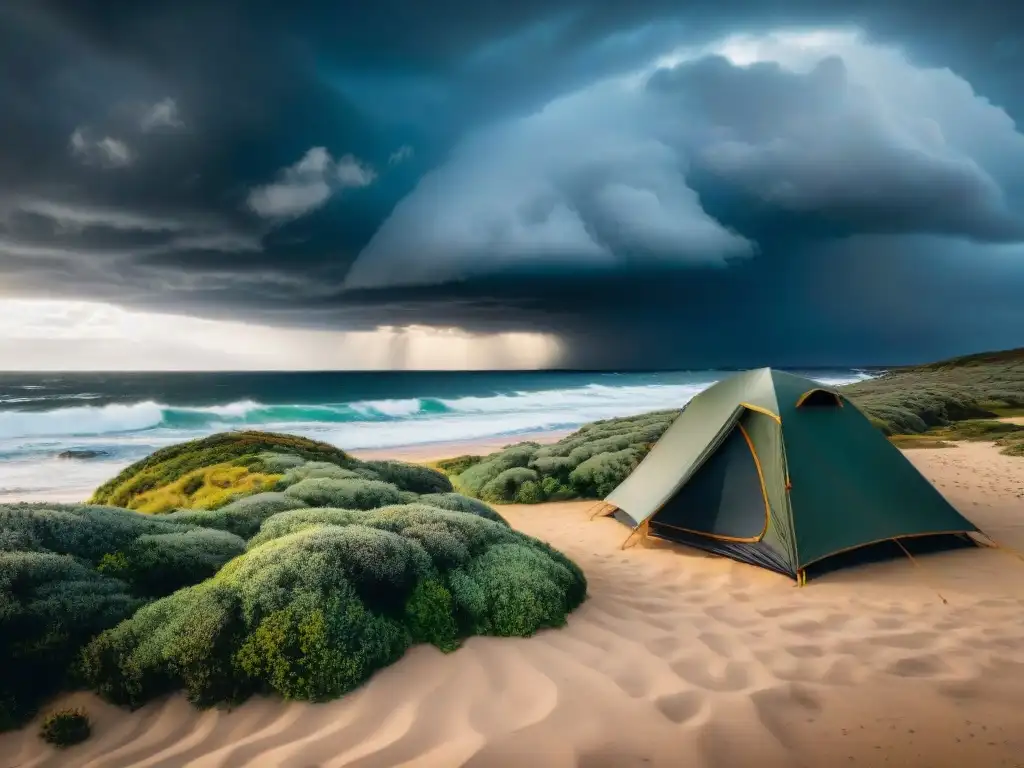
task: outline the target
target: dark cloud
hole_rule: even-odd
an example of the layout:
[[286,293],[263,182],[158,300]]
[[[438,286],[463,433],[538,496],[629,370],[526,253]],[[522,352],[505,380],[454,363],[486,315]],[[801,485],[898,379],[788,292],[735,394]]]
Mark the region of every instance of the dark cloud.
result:
[[[382,324],[454,325],[476,331],[535,330],[560,335],[571,367],[837,362],[1013,344],[1021,288],[1024,139],[1012,121],[1024,119],[1016,75],[1024,61],[1024,8],[1014,3],[820,3],[809,0],[676,3],[669,0],[482,3],[385,0],[362,6],[257,2],[86,3],[13,1],[0,8],[0,281],[5,294],[95,299],[210,316],[314,327],[367,328]],[[854,25],[863,35],[818,46],[764,37],[766,30]],[[710,44],[726,35],[744,35],[728,51]]]

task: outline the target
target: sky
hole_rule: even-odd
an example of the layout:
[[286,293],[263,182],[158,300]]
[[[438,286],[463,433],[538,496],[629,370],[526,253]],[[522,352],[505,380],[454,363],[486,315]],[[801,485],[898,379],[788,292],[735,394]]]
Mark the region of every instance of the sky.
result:
[[0,370],[549,368],[628,369],[892,365],[1024,344],[1024,5],[1008,2],[697,0],[525,0],[501,5],[464,0],[288,3],[6,0],[0,14]]

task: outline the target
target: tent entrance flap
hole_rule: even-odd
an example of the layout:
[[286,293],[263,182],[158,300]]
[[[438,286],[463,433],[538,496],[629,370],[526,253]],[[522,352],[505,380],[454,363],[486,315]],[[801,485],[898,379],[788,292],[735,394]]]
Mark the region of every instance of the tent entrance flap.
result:
[[759,542],[767,531],[770,512],[762,471],[754,445],[741,422],[737,422],[718,447],[686,482],[650,519],[652,532],[660,532],[671,538],[671,531],[699,535],[725,542]]

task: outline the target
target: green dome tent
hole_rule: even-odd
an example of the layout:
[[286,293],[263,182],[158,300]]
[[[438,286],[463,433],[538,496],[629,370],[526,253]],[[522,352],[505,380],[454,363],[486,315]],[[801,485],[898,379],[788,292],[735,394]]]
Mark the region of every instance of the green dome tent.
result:
[[928,539],[935,544],[966,545],[977,543],[967,535],[981,532],[949,503],[858,409],[837,392],[807,378],[766,368],[741,373],[720,382],[695,396],[632,474],[608,495],[599,514],[612,515],[641,534],[672,540],[783,573],[804,584],[807,568],[852,551],[884,543],[897,544],[904,552],[910,540]]

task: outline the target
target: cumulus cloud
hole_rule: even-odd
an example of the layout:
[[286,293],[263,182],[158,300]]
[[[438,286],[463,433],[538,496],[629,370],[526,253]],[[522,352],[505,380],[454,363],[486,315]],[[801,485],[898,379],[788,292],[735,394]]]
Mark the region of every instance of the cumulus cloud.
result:
[[180,117],[177,104],[173,98],[167,97],[154,104],[143,113],[140,122],[140,127],[143,132],[149,132],[162,129],[179,129],[184,127],[184,123]]
[[345,155],[336,162],[324,147],[313,147],[297,162],[279,172],[277,181],[251,190],[248,199],[248,206],[259,216],[270,219],[287,220],[301,217],[323,206],[337,189],[367,187],[376,177],[375,172],[352,155]]
[[1024,139],[1005,112],[976,94],[968,83],[948,70],[917,67],[898,50],[868,43],[852,32],[731,37],[697,50],[679,50],[646,71],[599,83],[558,99],[532,115],[512,120],[463,141],[444,165],[427,175],[375,234],[347,275],[349,289],[448,282],[526,264],[561,262],[589,268],[632,261],[713,264],[755,253],[757,245],[706,212],[699,193],[724,192],[758,210],[792,213],[853,232],[946,234],[995,241],[1024,239],[1019,203],[1024,199]]
[[413,157],[414,153],[413,146],[406,144],[404,144],[390,154],[389,159],[389,165],[397,165],[407,161]]
[[695,193],[686,184],[686,159],[674,148],[658,140],[643,126],[654,117],[646,95],[619,81],[600,84],[546,105],[544,110],[475,135],[456,148],[450,161],[424,178],[381,227],[353,265],[345,281],[348,288],[366,288],[384,285],[441,283],[508,267],[551,264],[611,267],[634,258],[723,265],[727,258],[749,256],[753,247],[749,241],[719,224],[704,212]]
[[74,130],[69,140],[69,147],[72,155],[87,164],[94,164],[109,168],[122,168],[131,165],[135,159],[135,154],[124,141],[107,136],[99,139],[92,138],[88,129],[80,127]]
[[975,95],[968,84],[949,71],[915,68],[898,51],[864,44],[853,35],[820,35],[729,39],[714,55],[658,69],[646,86],[670,118],[680,114],[696,115],[682,132],[672,128],[664,140],[684,143],[694,163],[712,174],[719,183],[745,191],[770,206],[802,213],[817,213],[861,231],[932,232],[997,240],[1021,238],[1024,230],[1005,198],[1024,176],[1006,172],[1005,157],[1024,158],[1024,141],[1005,112]]

